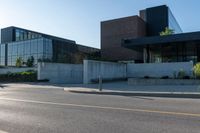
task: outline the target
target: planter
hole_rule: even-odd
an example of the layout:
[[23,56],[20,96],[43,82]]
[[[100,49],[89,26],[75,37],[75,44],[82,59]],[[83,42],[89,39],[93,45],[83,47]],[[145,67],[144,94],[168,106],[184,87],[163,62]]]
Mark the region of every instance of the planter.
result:
[[200,80],[196,79],[149,79],[133,78],[128,78],[128,84],[131,85],[200,85]]

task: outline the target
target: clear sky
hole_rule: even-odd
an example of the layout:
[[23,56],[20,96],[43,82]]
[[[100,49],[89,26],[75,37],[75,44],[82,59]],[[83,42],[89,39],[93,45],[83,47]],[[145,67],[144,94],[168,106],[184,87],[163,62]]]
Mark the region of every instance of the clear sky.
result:
[[53,35],[69,39],[74,40],[79,44],[100,48],[100,21],[129,16],[138,15],[139,10],[154,6],[162,5],[164,4],[168,5],[182,28],[184,32],[200,31],[200,0],[0,0],[0,29],[9,26],[15,26]]

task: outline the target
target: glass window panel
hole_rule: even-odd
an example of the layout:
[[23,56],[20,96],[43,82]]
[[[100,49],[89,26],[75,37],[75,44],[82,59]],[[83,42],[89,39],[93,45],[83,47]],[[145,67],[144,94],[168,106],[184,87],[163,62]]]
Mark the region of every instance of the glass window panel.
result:
[[20,31],[19,34],[20,32],[19,40],[23,40],[23,31],[21,29]]
[[12,45],[10,44],[8,44],[8,56],[11,56],[12,54]]
[[32,40],[31,43],[31,54],[37,53],[37,40]]
[[28,32],[24,31],[24,40],[27,40],[28,38]]
[[20,39],[20,32],[17,28],[16,33],[16,41],[19,41]]
[[18,47],[18,55],[22,56],[23,54],[24,56],[24,46],[23,48],[24,45],[23,44],[19,44]]
[[12,65],[11,62],[11,57],[8,57],[8,65],[11,66]]
[[48,39],[45,39],[45,52],[48,54],[52,54],[52,41]]
[[42,54],[38,54],[38,59],[43,59],[44,57],[44,55]]
[[17,55],[17,44],[13,44],[12,51],[12,55]]
[[2,44],[1,47],[1,57],[5,57],[5,44]]
[[175,33],[181,33],[182,31],[178,23],[173,15],[170,10],[169,8],[168,12],[169,26],[169,28],[174,30]]
[[28,32],[28,39],[31,39],[31,32]]
[[39,39],[37,44],[38,48],[37,46],[38,50],[38,53],[43,53],[43,39]]
[[5,65],[5,58],[1,58],[1,65]]
[[31,50],[31,48],[30,41],[28,41],[25,45],[25,55],[26,55],[30,54]]

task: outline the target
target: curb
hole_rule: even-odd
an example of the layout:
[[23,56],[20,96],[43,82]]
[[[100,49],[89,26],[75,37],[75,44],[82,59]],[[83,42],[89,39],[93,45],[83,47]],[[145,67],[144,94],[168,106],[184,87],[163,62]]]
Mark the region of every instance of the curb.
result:
[[64,91],[71,92],[71,93],[88,94],[104,95],[108,95],[125,96],[137,96],[154,97],[160,97],[177,98],[189,98],[200,99],[200,93],[192,93],[176,92],[148,92],[134,91],[136,92],[132,91],[127,92],[121,91],[110,91],[108,90],[104,91],[100,91],[97,89],[74,89],[64,88]]

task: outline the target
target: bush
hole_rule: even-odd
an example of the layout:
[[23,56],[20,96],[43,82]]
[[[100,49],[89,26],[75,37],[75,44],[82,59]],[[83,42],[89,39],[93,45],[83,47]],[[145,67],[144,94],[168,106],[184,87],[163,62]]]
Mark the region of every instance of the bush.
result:
[[1,74],[0,77],[0,81],[13,82],[33,82],[37,81],[37,72],[35,71],[31,71],[33,70],[29,71],[15,73],[11,73],[9,72],[6,74]]
[[26,64],[27,67],[33,67],[34,63],[34,57],[32,56],[28,58]]
[[183,79],[190,79],[190,76],[184,76]]
[[193,71],[196,78],[200,78],[200,63],[198,63],[194,66]]
[[144,76],[145,79],[149,79],[151,77],[147,76]]
[[169,79],[169,76],[162,76],[161,79]]
[[177,72],[175,70],[173,73],[173,78],[176,79],[177,77]]
[[178,72],[178,78],[183,79],[186,75],[185,71],[183,69],[179,69],[181,70]]
[[18,57],[16,60],[16,67],[21,67],[23,63],[23,61],[21,57]]

